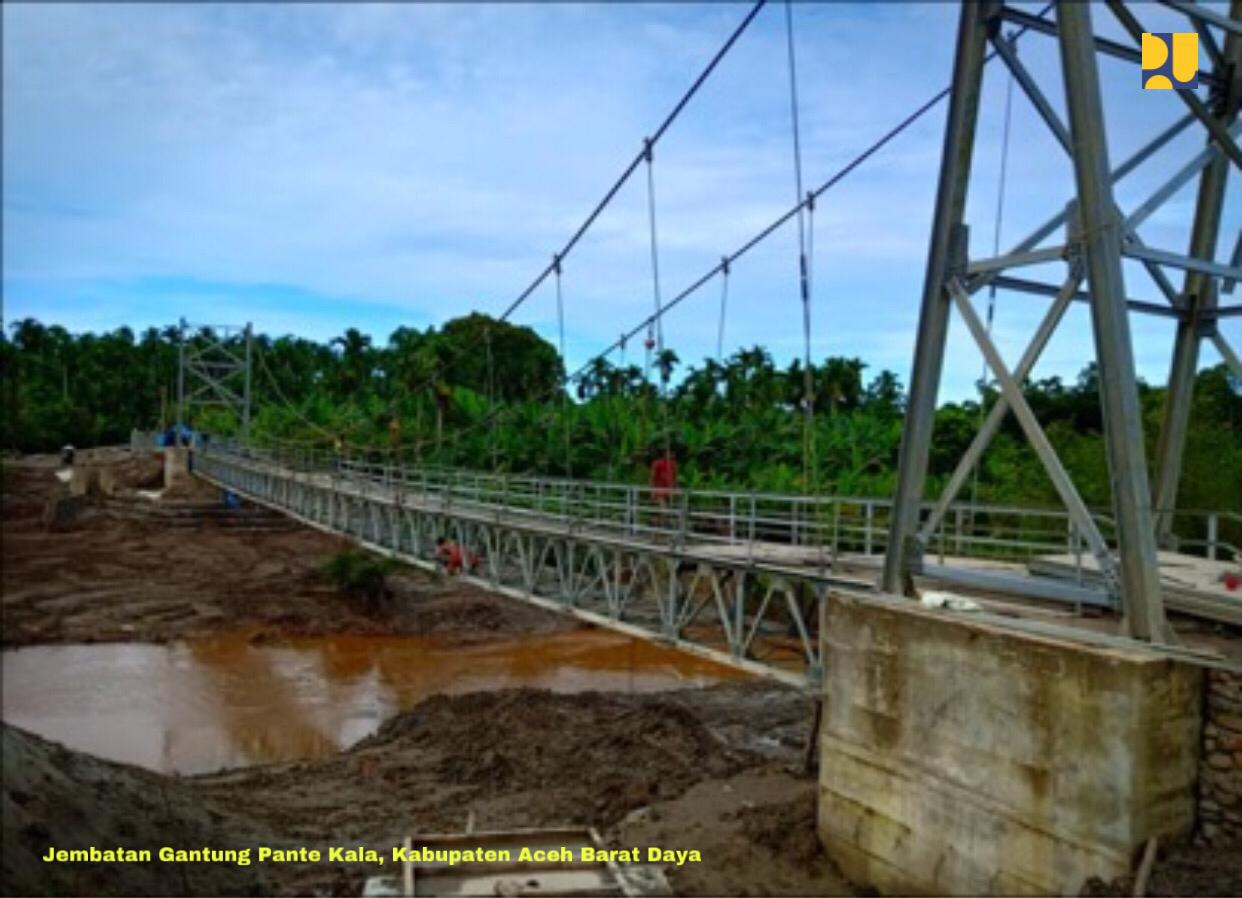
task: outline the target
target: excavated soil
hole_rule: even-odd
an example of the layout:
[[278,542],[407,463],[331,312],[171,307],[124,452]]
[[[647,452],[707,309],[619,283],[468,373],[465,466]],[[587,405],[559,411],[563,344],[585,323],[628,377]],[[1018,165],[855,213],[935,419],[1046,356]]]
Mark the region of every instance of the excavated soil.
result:
[[[56,478],[58,460],[45,456],[5,462],[4,471],[2,554],[3,645],[8,647],[43,643],[121,641],[162,642],[224,630],[254,628],[258,639],[343,633],[378,635],[428,633],[473,640],[489,634],[544,632],[576,626],[571,621],[446,578],[403,567],[390,578],[391,599],[378,615],[347,602],[321,575],[322,564],[350,543],[308,528],[250,531],[218,526],[208,520],[193,529],[119,517],[88,498],[73,518],[50,529],[43,520],[48,502],[67,496],[68,487]],[[80,463],[110,466],[121,489],[114,501],[150,502],[125,490],[150,487],[162,477],[160,463],[148,457],[97,460],[80,452]]]
[[[247,767],[198,776],[167,776],[74,752],[6,724],[2,728],[3,769],[0,889],[6,894],[277,894],[358,895],[367,876],[394,873],[393,867],[329,862],[281,864],[45,864],[41,859],[49,847],[316,848],[365,846],[387,852],[410,834],[461,831],[469,818],[478,830],[592,824],[610,844],[699,850],[704,861],[666,870],[676,895],[846,895],[852,892],[822,853],[815,832],[816,780],[800,771],[812,714],[811,700],[797,691],[753,681],[659,694],[575,693],[512,688],[430,698],[386,721],[375,735],[326,759]],[[327,634],[434,634],[446,640],[479,641],[574,627],[564,618],[449,580],[405,569],[392,577],[393,600],[381,614],[356,609],[321,579],[320,568],[346,542],[306,529],[245,532],[211,525],[171,528],[115,515],[88,497],[45,524],[47,504],[67,495],[54,457],[7,460],[4,465],[2,602],[4,646],[94,642],[161,642],[246,628],[258,642]],[[1179,847],[1156,863],[1148,894],[1239,894],[1238,856]],[[87,453],[81,462],[112,465],[121,500],[160,484],[154,459]],[[1089,893],[1129,894],[1129,882],[1088,884]],[[201,500],[208,494],[189,487],[186,494]]]
[[[328,760],[244,768],[198,777],[167,777],[74,753],[12,727],[4,726],[4,888],[9,894],[49,893],[202,894],[264,893],[358,895],[366,876],[393,872],[370,864],[318,863],[270,865],[47,865],[38,860],[49,847],[113,846],[318,847],[363,845],[387,853],[408,834],[463,830],[470,816],[479,830],[576,824],[597,826],[612,844],[692,848],[703,852],[702,864],[668,870],[677,894],[849,894],[819,850],[808,809],[814,806],[815,781],[792,771],[809,719],[809,701],[795,691],[750,682],[654,696],[509,690],[430,699],[387,722],[376,735]],[[731,719],[739,708],[751,708],[768,726],[767,737],[736,741]]]

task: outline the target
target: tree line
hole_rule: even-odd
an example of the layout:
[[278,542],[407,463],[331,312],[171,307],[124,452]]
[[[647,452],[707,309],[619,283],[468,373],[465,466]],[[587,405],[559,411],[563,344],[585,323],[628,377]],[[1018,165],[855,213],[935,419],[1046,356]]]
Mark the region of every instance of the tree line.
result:
[[[871,374],[858,358],[829,357],[811,365],[809,398],[801,360],[780,367],[760,345],[686,367],[675,351],[633,347],[636,363],[618,364],[598,358],[569,383],[557,349],[530,330],[473,313],[425,331],[401,326],[381,346],[353,327],[326,344],[292,336],[254,336],[252,437],[255,441],[402,458],[411,462],[620,481],[642,481],[651,452],[672,448],[678,456],[682,485],[746,489],[885,496],[892,493],[905,401],[902,383],[890,370]],[[176,418],[178,334],[173,328],[76,334],[25,318],[0,335],[5,407],[0,439],[7,449],[26,452],[126,442],[131,429],[167,428]],[[1222,365],[1200,371],[1195,390],[1178,507],[1242,511],[1242,385]],[[1089,505],[1107,507],[1109,478],[1103,441],[1096,368],[1089,366],[1072,382],[1055,377],[1027,382],[1024,393]],[[983,457],[969,490],[979,501],[1057,506],[1056,493],[1011,415]],[[981,382],[978,398],[943,404],[937,411],[929,472],[929,495],[943,485],[998,393]],[[1148,458],[1153,459],[1164,399],[1164,389],[1140,385]],[[240,427],[233,414],[207,408],[188,423],[211,433],[230,434]],[[199,342],[217,337],[207,332],[186,336]]]

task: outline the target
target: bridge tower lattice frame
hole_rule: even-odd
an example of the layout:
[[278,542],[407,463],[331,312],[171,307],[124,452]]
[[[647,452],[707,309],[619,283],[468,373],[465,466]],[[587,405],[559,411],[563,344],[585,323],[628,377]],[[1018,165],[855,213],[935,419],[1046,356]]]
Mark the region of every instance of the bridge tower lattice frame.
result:
[[[190,419],[195,408],[218,407],[232,410],[239,420],[243,439],[249,435],[252,404],[251,397],[253,346],[253,326],[249,321],[244,326],[228,325],[196,325],[188,323],[184,317],[179,320],[177,429],[179,434]],[[192,333],[196,334],[193,339],[187,337]]]
[[[1157,565],[1157,544],[1170,535],[1200,344],[1209,339],[1235,375],[1242,380],[1242,361],[1216,325],[1242,308],[1218,303],[1242,276],[1242,239],[1231,263],[1215,261],[1229,168],[1242,165],[1238,117],[1242,94],[1242,0],[1233,0],[1227,17],[1185,0],[1167,0],[1166,5],[1186,15],[1209,59],[1211,69],[1198,73],[1207,99],[1192,90],[1174,90],[1187,114],[1116,168],[1111,168],[1097,60],[1101,53],[1141,64],[1144,28],[1124,0],[1107,0],[1107,7],[1135,44],[1100,39],[1093,30],[1094,4],[1060,0],[1053,22],[995,0],[965,0],[961,6],[952,84],[890,532],[883,573],[884,589],[908,593],[913,575],[924,571],[923,550],[1007,412],[1012,410],[1072,518],[1076,534],[1096,558],[1109,595],[1122,612],[1127,635],[1160,643],[1170,641]],[[1067,207],[1004,256],[970,260],[965,210],[985,63],[990,45],[1072,162],[1075,188]],[[1115,551],[1103,535],[1023,395],[1021,386],[1072,301],[1090,304],[1115,526]],[[955,307],[999,384],[1000,395],[928,516],[920,514],[950,315]],[[1149,478],[1128,313],[1159,314],[1176,320],[1176,335],[1154,478]],[[1017,365],[1008,367],[974,309],[970,295],[991,284],[1054,298]],[[1113,185],[1192,124],[1206,131],[1207,146],[1127,216],[1115,204]],[[1001,31],[1008,22],[1056,37],[1059,47],[1068,121],[1063,121]],[[1187,254],[1146,246],[1136,229],[1180,187],[1199,177]],[[1127,298],[1122,261],[1131,258],[1144,267],[1164,298],[1161,304]],[[1008,275],[1011,268],[1063,260],[1068,272],[1060,287]],[[1066,236],[1061,245],[1040,247],[1064,225]],[[1165,269],[1184,272],[1183,288],[1175,289]]]

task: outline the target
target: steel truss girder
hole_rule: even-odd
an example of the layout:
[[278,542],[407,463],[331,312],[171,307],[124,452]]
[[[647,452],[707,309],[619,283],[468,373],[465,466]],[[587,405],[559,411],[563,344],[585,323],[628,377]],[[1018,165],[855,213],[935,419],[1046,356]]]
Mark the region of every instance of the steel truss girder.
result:
[[211,447],[195,452],[194,471],[198,476],[315,527],[349,537],[367,547],[427,569],[435,569],[435,537],[445,534],[480,556],[479,566],[463,577],[475,584],[641,637],[660,641],[795,685],[817,685],[822,669],[818,632],[819,606],[826,598],[829,580],[813,571],[776,570],[741,560],[700,556],[673,545],[649,544],[581,531],[554,521],[515,517],[433,501],[352,477],[295,471]]

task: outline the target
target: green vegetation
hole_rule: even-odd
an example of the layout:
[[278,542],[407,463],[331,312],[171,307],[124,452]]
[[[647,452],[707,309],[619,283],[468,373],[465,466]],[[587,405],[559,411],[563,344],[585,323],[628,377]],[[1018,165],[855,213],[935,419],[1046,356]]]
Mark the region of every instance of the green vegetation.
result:
[[[531,331],[474,314],[425,331],[400,327],[382,347],[353,328],[327,345],[293,337],[256,337],[254,439],[326,449],[340,439],[347,453],[435,464],[625,481],[644,480],[647,453],[667,440],[676,446],[684,485],[883,496],[891,493],[903,413],[903,388],[894,374],[883,370],[870,377],[860,359],[828,358],[813,366],[815,417],[810,482],[803,482],[802,363],[779,369],[763,347],[745,348],[726,359],[685,368],[672,350],[653,360],[648,376],[639,365],[615,366],[599,359],[563,394],[564,367],[554,348]],[[6,410],[0,439],[6,447],[29,451],[126,441],[131,427],[153,428],[171,423],[176,386],[176,335],[169,330],[76,335],[24,319],[1,342]],[[1220,365],[1198,374],[1179,507],[1242,511],[1242,386]],[[1027,384],[1027,397],[1090,505],[1108,506],[1109,490],[1095,369],[1088,367],[1074,383],[1052,378]],[[977,492],[980,501],[1057,506],[1057,497],[1011,415],[979,466]],[[980,400],[945,404],[938,412],[931,460],[929,494],[943,484],[996,394],[984,388]],[[1141,396],[1149,459],[1154,457],[1164,390],[1143,386]],[[228,434],[238,423],[217,412],[191,423],[205,430]]]
[[340,591],[358,602],[368,611],[378,611],[388,597],[387,578],[397,565],[393,559],[354,549],[344,549],[333,556],[323,567],[323,573],[326,579]]

